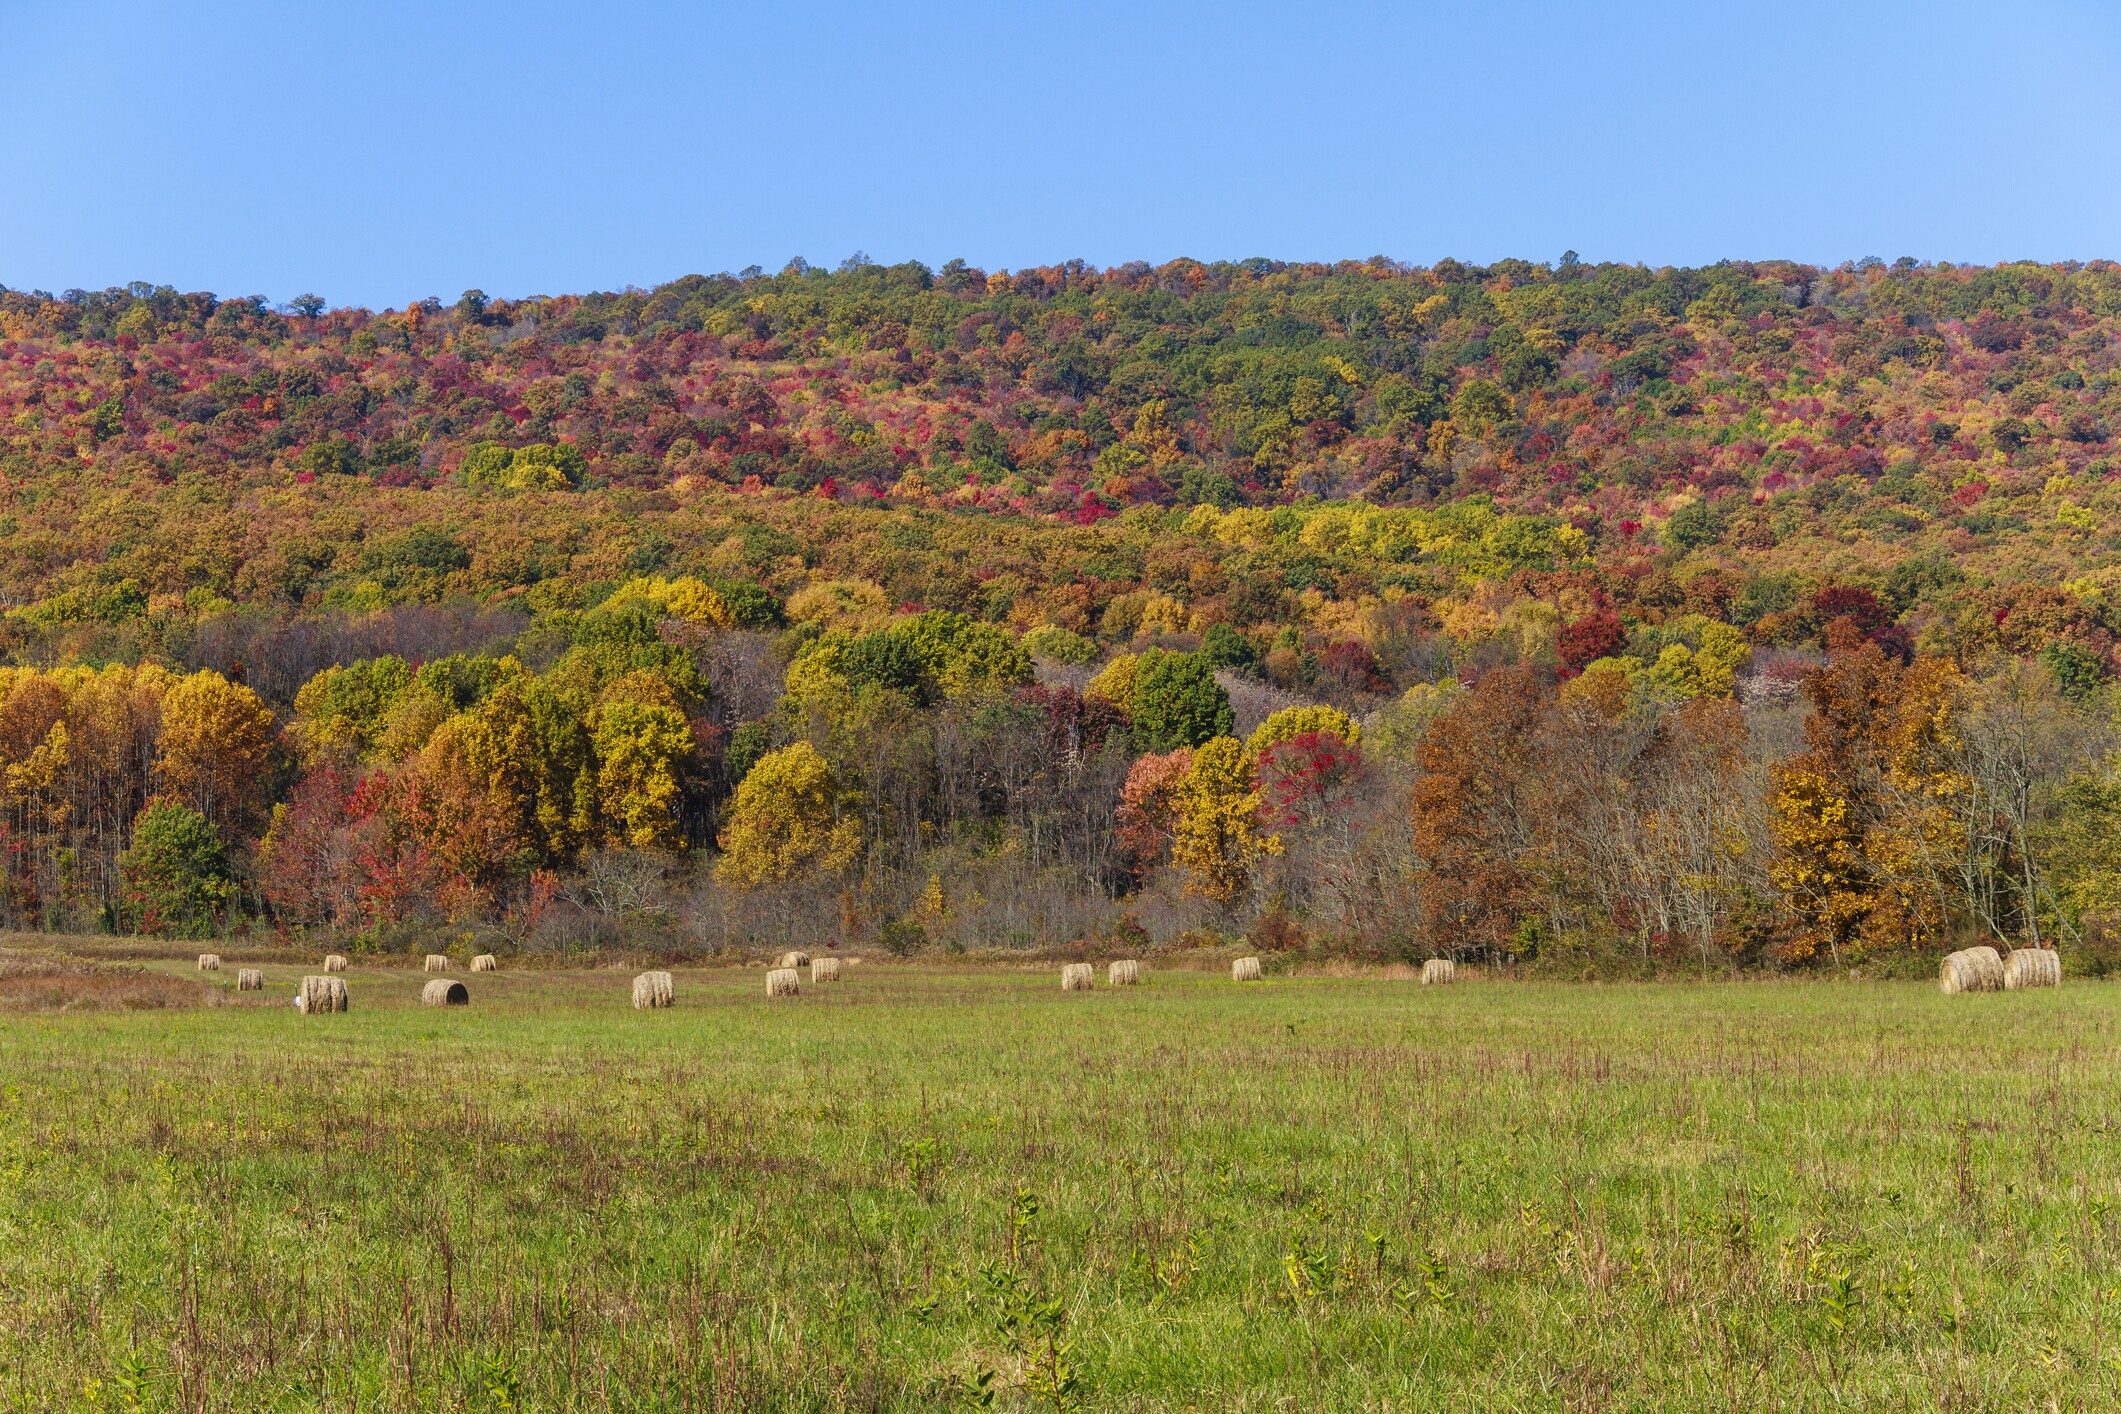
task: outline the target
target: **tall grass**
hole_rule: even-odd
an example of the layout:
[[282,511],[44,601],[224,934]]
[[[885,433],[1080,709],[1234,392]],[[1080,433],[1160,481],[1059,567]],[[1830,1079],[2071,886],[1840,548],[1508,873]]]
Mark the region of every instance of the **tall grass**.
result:
[[2102,985],[1955,999],[1915,984],[1415,987],[1401,980],[1298,979],[1241,987],[1209,974],[1154,973],[1137,989],[1064,995],[1041,973],[868,967],[795,1003],[768,1001],[753,972],[680,972],[675,1010],[633,1012],[622,974],[506,974],[475,979],[469,1011],[421,1011],[416,973],[352,973],[353,1012],[305,1019],[284,1004],[297,969],[269,969],[271,1005],[0,1020],[0,1405],[22,1409],[633,1410],[886,1409],[1353,1410],[2111,1407],[2116,1401],[2121,1080],[2114,1065],[2118,992]]

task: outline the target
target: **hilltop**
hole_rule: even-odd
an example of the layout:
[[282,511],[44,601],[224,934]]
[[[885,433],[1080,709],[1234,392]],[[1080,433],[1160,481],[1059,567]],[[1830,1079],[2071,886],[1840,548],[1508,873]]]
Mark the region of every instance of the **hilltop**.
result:
[[579,604],[635,571],[699,570],[788,593],[821,571],[872,579],[892,601],[1095,634],[1144,595],[1175,618],[1275,634],[1389,612],[1420,639],[1469,601],[1473,617],[1580,617],[1595,606],[1650,623],[1682,607],[1730,618],[1776,643],[1817,639],[1820,588],[1867,588],[1916,636],[1991,635],[2016,616],[2106,647],[2115,540],[2109,484],[2121,270],[2109,264],[1983,268],[1765,263],[1682,269],[1512,261],[1415,269],[1378,260],[1322,265],[1257,262],[994,271],[863,264],[680,280],[653,290],[369,311],[183,294],[163,288],[0,296],[0,421],[5,427],[0,589],[50,627],[212,615],[223,603],[359,610],[460,597],[533,609]]

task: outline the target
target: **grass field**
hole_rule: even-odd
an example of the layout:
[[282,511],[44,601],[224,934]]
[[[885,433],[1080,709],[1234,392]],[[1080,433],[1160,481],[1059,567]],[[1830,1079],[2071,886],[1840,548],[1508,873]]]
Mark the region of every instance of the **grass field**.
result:
[[1061,994],[1056,973],[866,965],[843,984],[769,1002],[758,969],[680,971],[674,1010],[634,1013],[623,971],[473,975],[470,1009],[422,1010],[417,971],[354,969],[350,1013],[303,1019],[287,1003],[298,968],[268,966],[270,1005],[0,1015],[0,1407],[11,1409],[654,1410],[1026,1409],[1223,1410],[2110,1408],[2121,1402],[2120,986],[1946,998],[1928,984],[1827,982],[1596,987],[1483,982],[1428,990],[1385,978],[1290,978],[1237,987],[1223,975],[1152,970],[1134,991]]

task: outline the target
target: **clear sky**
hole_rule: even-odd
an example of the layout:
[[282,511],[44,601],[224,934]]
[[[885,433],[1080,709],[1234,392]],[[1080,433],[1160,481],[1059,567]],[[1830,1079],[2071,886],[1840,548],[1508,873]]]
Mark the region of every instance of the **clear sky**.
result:
[[1011,268],[1066,259],[1275,258],[1583,258],[1672,263],[1780,256],[1829,263],[1869,255],[1965,261],[2121,257],[2121,11],[2110,3],[1795,3],[1101,4],[686,5],[638,0],[304,3],[287,0],[0,0],[0,285],[58,290],[143,280],[217,292],[383,305],[475,287],[510,296],[650,284],[683,274],[869,256]]

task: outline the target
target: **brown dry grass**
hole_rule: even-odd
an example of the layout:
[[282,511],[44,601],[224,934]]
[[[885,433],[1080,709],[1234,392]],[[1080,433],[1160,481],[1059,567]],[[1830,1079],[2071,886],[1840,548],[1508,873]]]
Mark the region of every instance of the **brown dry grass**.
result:
[[128,966],[68,957],[52,953],[0,948],[0,1012],[130,1011],[220,1005],[225,1001],[225,990],[209,983]]

